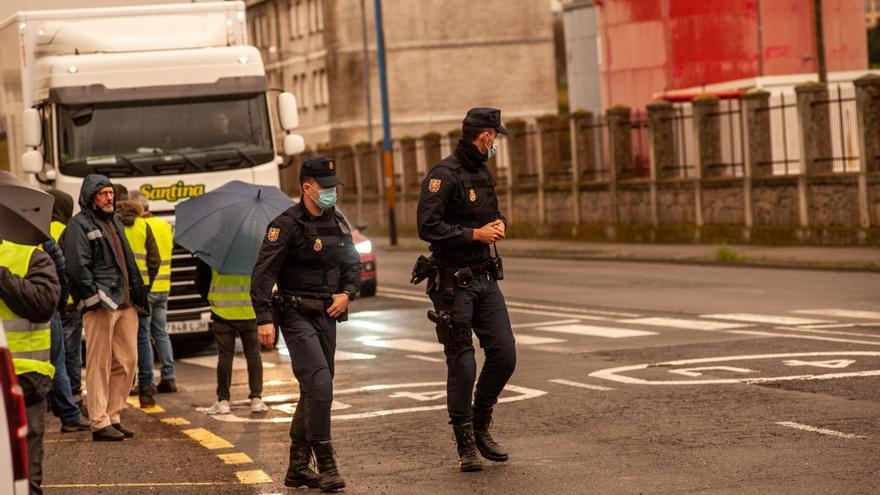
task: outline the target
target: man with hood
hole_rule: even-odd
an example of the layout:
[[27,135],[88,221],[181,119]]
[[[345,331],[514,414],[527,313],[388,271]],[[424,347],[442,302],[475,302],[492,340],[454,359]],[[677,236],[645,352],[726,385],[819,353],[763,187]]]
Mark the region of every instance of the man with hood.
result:
[[[141,276],[146,287],[151,288],[156,279],[161,261],[157,243],[151,228],[142,216],[144,212],[140,202],[132,199],[127,190],[117,184],[117,197],[116,210],[120,215],[126,237],[134,255]],[[153,354],[149,336],[149,322],[150,316],[145,312],[139,315],[138,338],[138,391],[139,403],[142,408],[148,408],[156,405],[154,397],[156,390],[153,380]]]
[[[54,189],[48,192],[55,198],[50,227],[51,240],[46,241],[42,246],[44,251],[49,254],[55,264],[58,278],[61,284],[61,295],[57,309],[51,320],[51,360],[55,369],[50,396],[51,411],[62,421],[61,432],[89,431],[89,424],[83,416],[79,402],[81,365],[80,357],[82,332],[80,318],[75,318],[75,324],[79,327],[77,341],[71,344],[77,346],[75,350],[67,348],[67,332],[64,325],[65,318],[73,325],[72,317],[64,313],[77,313],[72,305],[72,300],[69,296],[69,286],[65,272],[66,261],[60,247],[60,238],[72,214],[73,203],[71,197],[62,191]],[[74,393],[73,378],[69,372],[70,368],[75,368],[75,378],[76,384]]]
[[80,212],[72,218],[64,235],[64,249],[67,259],[66,269],[74,302],[82,315],[88,350],[86,364],[87,401],[93,441],[120,441],[135,434],[120,424],[120,416],[136,371],[137,361],[137,344],[138,310],[146,311],[147,305],[147,292],[121,222],[115,211],[115,194],[110,179],[100,174],[89,174],[83,181],[79,198]]

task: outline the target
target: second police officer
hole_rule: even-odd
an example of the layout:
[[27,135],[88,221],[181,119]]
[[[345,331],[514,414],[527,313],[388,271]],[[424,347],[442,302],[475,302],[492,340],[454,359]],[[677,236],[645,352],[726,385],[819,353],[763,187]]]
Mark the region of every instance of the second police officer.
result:
[[[304,161],[300,170],[301,200],[269,223],[252,276],[251,296],[257,320],[260,343],[267,347],[274,344],[276,324],[288,347],[294,374],[300,386],[300,395],[290,429],[291,442],[289,466],[284,483],[289,487],[309,486],[328,491],[342,489],[346,484],[338,472],[331,443],[330,420],[336,339],[336,322],[345,320],[349,303],[359,291],[361,265],[346,220],[335,209],[336,187],[343,184],[337,176],[334,160],[324,157],[314,157]],[[309,467],[312,451],[315,455],[318,474]],[[273,287],[277,284],[278,291],[273,297]]]
[[[501,122],[500,110],[489,108],[474,108],[467,113],[462,126],[462,136],[453,153],[438,163],[429,171],[422,184],[417,214],[419,237],[430,243],[431,260],[421,257],[414,273],[414,282],[428,277],[428,292],[435,308],[428,316],[436,323],[438,340],[444,345],[447,367],[447,407],[457,446],[462,471],[481,471],[482,464],[477,452],[487,459],[498,462],[506,461],[509,455],[493,439],[489,432],[493,409],[502,390],[514,371],[516,359],[515,343],[505,302],[497,283],[503,276],[500,258],[491,255],[490,246],[505,237],[506,221],[499,211],[494,179],[486,163],[497,151],[497,134],[508,134]],[[472,332],[485,352],[485,363],[477,381]]]

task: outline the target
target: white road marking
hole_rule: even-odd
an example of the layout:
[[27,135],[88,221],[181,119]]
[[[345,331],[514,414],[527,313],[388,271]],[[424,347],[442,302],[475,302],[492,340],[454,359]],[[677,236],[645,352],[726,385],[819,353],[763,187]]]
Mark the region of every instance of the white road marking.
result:
[[847,360],[841,359],[839,360],[813,361],[791,360],[783,361],[784,365],[793,367],[808,366],[832,369],[838,369],[845,368],[855,363],[857,360]]
[[[179,359],[178,361],[185,363],[204,367],[216,370],[218,362],[218,357],[215,355],[210,355],[208,356],[203,356]],[[247,364],[245,358],[239,355],[234,355],[232,369],[235,371],[247,369]],[[274,368],[276,364],[263,360],[263,368]]]
[[656,332],[618,328],[577,324],[562,325],[539,327],[535,330],[587,336],[592,336],[617,339],[618,338],[623,338],[653,335],[657,335]]
[[406,355],[407,358],[415,359],[424,361],[433,362],[438,362],[442,363],[445,362],[445,359],[441,358],[434,357],[421,355]]
[[775,424],[782,426],[821,434],[840,438],[851,439],[866,439],[866,436],[841,432],[824,428],[820,428],[798,423],[785,421],[786,422],[776,422]]
[[703,375],[702,371],[724,371],[738,373],[753,373],[756,371],[746,368],[742,368],[723,366],[710,366],[704,367],[686,368],[668,371],[671,373],[692,377],[697,377]]
[[[386,416],[396,414],[447,409],[446,404],[374,411],[362,413],[355,413],[340,415],[332,415],[331,420],[347,420]],[[422,383],[384,384],[372,385],[335,391],[334,395],[343,395],[361,392],[401,389],[409,389],[421,387],[445,387],[447,382],[426,382]],[[503,389],[518,395],[499,398],[498,403],[505,403],[531,399],[545,395],[545,391],[508,384]],[[222,422],[239,423],[288,423],[293,419],[289,417],[261,418],[241,417],[230,414],[210,416],[214,419]],[[299,395],[292,395],[293,398]]]
[[[634,318],[642,316],[636,313],[586,309],[574,307],[528,303],[508,300],[506,303],[510,311],[517,310],[521,312],[527,312],[523,310],[544,310],[544,312],[533,314],[545,314],[553,316],[569,316],[577,318],[590,319],[607,320],[617,318]],[[431,301],[423,291],[416,291],[384,287],[377,292],[378,296],[420,301]]]
[[566,342],[566,339],[561,339],[549,337],[543,337],[528,335],[517,334],[515,337],[517,344],[528,345],[537,345],[553,343],[557,343]]
[[563,379],[551,379],[550,382],[573,387],[588,389],[592,390],[605,391],[614,390],[613,388],[582,383]]
[[400,391],[388,396],[391,398],[407,398],[422,402],[436,401],[442,398],[446,397],[447,393],[444,389],[439,391],[427,392],[418,392]]
[[876,346],[880,346],[880,341],[871,341],[815,336],[790,333],[786,334],[761,331],[741,330],[732,330],[727,333],[760,336],[771,337],[794,338],[808,340],[814,340],[834,342],[848,343],[869,345]]
[[803,328],[810,329],[830,329],[849,328],[872,327],[880,327],[880,321],[873,322],[847,323],[836,323],[820,325],[808,325],[798,326],[799,329]]
[[[282,412],[286,414],[293,415],[295,411],[297,403],[286,403],[270,407],[275,410]],[[331,411],[344,410],[353,407],[349,404],[339,402],[334,400],[331,404]]]
[[781,316],[741,313],[732,313],[728,314],[708,314],[702,315],[699,317],[718,320],[727,320],[751,323],[763,323],[775,325],[805,325],[831,323],[827,320],[823,320],[802,318]]
[[376,322],[359,319],[350,318],[346,323],[347,325],[361,328],[372,331],[381,332],[386,332],[390,331],[389,327],[384,324]]
[[723,357],[703,358],[656,363],[651,363],[605,369],[593,372],[589,376],[622,383],[644,385],[691,385],[714,384],[734,384],[738,383],[749,384],[770,383],[774,382],[824,380],[853,377],[880,376],[880,369],[856,372],[834,373],[818,375],[804,375],[773,377],[741,378],[694,380],[675,380],[653,381],[637,378],[621,374],[626,372],[644,370],[650,368],[666,368],[692,364],[753,360],[824,356],[859,356],[880,357],[880,352],[868,351],[843,351],[835,352],[786,353],[776,354],[731,356]]
[[335,361],[359,360],[375,359],[377,355],[359,353],[337,350],[335,353]]
[[368,346],[375,347],[423,353],[435,353],[443,351],[443,346],[436,342],[419,340],[415,339],[402,338],[400,339],[374,340],[364,341],[363,344]]
[[531,328],[540,326],[544,326],[564,324],[573,323],[577,323],[581,321],[580,319],[568,319],[564,320],[547,321],[532,323],[522,324],[518,324],[512,325],[512,329],[516,330],[518,329]]
[[788,327],[778,326],[773,329],[778,330],[791,331],[807,333],[813,333],[833,335],[844,336],[850,336],[874,338],[880,338],[880,334],[861,333],[855,332],[837,331],[821,329],[816,329],[810,326],[796,327]]
[[683,329],[709,331],[725,330],[739,328],[745,328],[752,325],[717,322],[676,318],[658,317],[648,317],[636,319],[621,320],[620,323],[676,328]]
[[880,320],[880,312],[856,310],[836,309],[807,309],[805,310],[800,310],[792,311],[793,313],[837,317]]

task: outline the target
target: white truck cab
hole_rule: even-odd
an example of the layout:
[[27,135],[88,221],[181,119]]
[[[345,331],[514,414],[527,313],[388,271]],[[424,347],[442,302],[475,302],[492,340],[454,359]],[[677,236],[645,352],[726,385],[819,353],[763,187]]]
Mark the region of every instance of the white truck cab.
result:
[[[283,155],[296,155],[304,149],[303,137],[289,132],[298,126],[297,102],[291,93],[282,93],[273,101],[259,50],[247,44],[243,1],[20,12],[0,25],[0,168],[69,193],[77,203],[83,176],[100,172],[131,190],[139,190],[150,199],[150,212],[173,220],[173,210],[180,201],[205,193],[232,180],[278,186],[281,158],[276,150],[271,115],[274,102],[283,138]],[[190,286],[195,266],[186,251],[175,250],[168,315],[170,332],[207,331],[207,309]]]

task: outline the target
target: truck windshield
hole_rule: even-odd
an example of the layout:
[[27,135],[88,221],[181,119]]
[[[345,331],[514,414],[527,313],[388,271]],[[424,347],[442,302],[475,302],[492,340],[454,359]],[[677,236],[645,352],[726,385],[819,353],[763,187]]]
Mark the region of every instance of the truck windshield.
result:
[[58,112],[60,169],[63,174],[82,177],[91,173],[99,173],[111,176],[145,176],[188,173],[243,168],[271,161],[274,156],[265,94],[253,94],[154,101],[99,103],[84,105],[60,105]]

